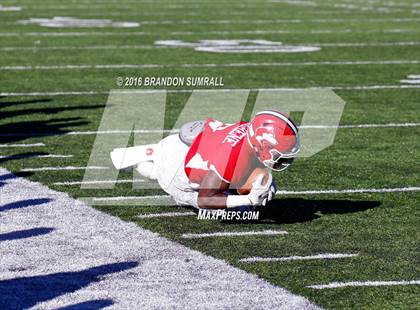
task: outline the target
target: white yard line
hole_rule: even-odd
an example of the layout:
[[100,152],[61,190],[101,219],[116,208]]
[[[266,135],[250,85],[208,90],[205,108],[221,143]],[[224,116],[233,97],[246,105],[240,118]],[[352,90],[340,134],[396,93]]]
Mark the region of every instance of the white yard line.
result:
[[21,7],[15,6],[4,6],[0,4],[0,12],[12,12],[21,11],[22,9]]
[[115,206],[130,206],[134,207],[145,206],[161,206],[166,205],[171,206],[176,204],[172,198],[168,195],[153,195],[149,196],[127,196],[105,197],[79,197],[78,199],[89,205],[96,206],[104,205]]
[[56,155],[52,154],[40,155],[33,155],[29,154],[27,155],[14,155],[0,156],[0,159],[4,159],[11,158],[15,159],[34,158],[70,158],[74,156],[72,155]]
[[279,230],[263,230],[259,231],[242,231],[226,232],[204,233],[188,233],[182,234],[181,238],[190,239],[194,239],[212,237],[228,237],[249,236],[259,236],[276,235],[280,235],[289,234],[285,231]]
[[[132,196],[98,197],[81,197],[78,199],[82,200],[91,205],[122,205],[129,206],[152,205],[175,205],[175,204],[170,195],[153,195],[151,196]],[[377,189],[373,188],[363,189],[352,189],[330,190],[315,190],[293,191],[277,191],[276,195],[326,195],[347,194],[370,193],[384,193],[407,192],[415,192],[420,191],[420,187],[403,187],[401,188],[383,188]]]
[[124,196],[104,197],[91,197],[94,202],[109,201],[118,201],[135,200],[140,201],[138,200],[156,199],[163,198],[167,198],[171,196],[165,195],[153,195],[151,196]]
[[420,280],[403,280],[401,281],[364,281],[366,282],[361,281],[339,282],[333,282],[328,284],[314,285],[307,286],[308,288],[319,289],[330,289],[337,288],[352,287],[381,286],[385,286],[408,285],[420,285]]
[[305,125],[299,126],[299,128],[310,129],[327,129],[331,128],[346,129],[367,128],[388,128],[409,127],[416,127],[420,126],[420,123],[388,123],[384,124],[358,124],[338,125],[339,126],[331,125]]
[[[176,36],[187,36],[210,35],[226,35],[249,34],[317,34],[362,33],[418,33],[418,29],[404,29],[397,28],[393,29],[373,30],[334,29],[306,30],[244,30],[232,31],[228,30],[222,31],[202,31],[198,32],[190,31],[180,31],[168,32],[167,35]],[[115,31],[109,32],[100,32],[96,31],[82,32],[72,31],[74,32],[54,32],[0,32],[0,37],[19,37],[23,36],[48,37],[63,37],[86,36],[150,36],[157,35],[160,33],[143,31],[141,32],[135,31],[127,32],[119,32]]]
[[408,79],[420,79],[420,75],[408,75],[408,77],[407,75]]
[[223,63],[185,64],[167,64],[163,65],[159,64],[101,64],[93,65],[89,64],[83,65],[47,65],[25,66],[0,66],[0,71],[11,71],[46,70],[80,70],[84,69],[95,70],[122,69],[145,69],[168,68],[211,68],[234,67],[279,67],[302,66],[306,66],[351,65],[392,65],[415,64],[420,64],[420,60],[374,60],[370,61],[319,61],[297,62],[268,62],[246,63]]
[[420,18],[368,18],[366,19],[256,19],[252,20],[246,19],[231,20],[227,19],[211,20],[166,20],[162,21],[156,20],[148,20],[140,21],[140,24],[145,25],[180,24],[248,24],[290,24],[313,23],[337,23],[341,24],[351,22],[359,23],[361,22],[366,23],[383,22],[390,23],[394,22],[398,23],[409,22],[420,22]]
[[0,144],[0,148],[10,148],[33,147],[42,147],[46,145],[43,143],[34,143],[32,144]]
[[376,189],[372,188],[358,189],[353,189],[331,190],[318,190],[296,191],[277,191],[276,195],[301,195],[334,194],[359,193],[381,193],[404,192],[409,192],[420,191],[420,187],[403,187],[401,188],[384,188]]
[[410,84],[420,84],[420,79],[410,79],[406,80],[400,80],[401,83]]
[[[21,50],[36,51],[43,51],[66,50],[100,50],[123,49],[169,49],[184,48],[186,47],[173,46],[151,45],[88,45],[84,46],[6,46],[0,47],[0,51],[17,51]],[[407,41],[403,42],[378,42],[366,43],[362,42],[346,43],[293,43],[293,45],[306,46],[334,47],[379,47],[406,46],[416,46],[420,45],[420,41]]]
[[63,134],[66,135],[87,135],[106,134],[117,134],[138,133],[143,133],[147,134],[152,133],[178,133],[179,131],[178,129],[170,130],[161,130],[157,129],[155,130],[131,130],[133,131],[127,130],[119,130],[99,131],[74,131]]
[[355,254],[337,253],[324,253],[326,254],[321,254],[306,256],[299,256],[277,257],[253,257],[243,258],[238,261],[242,262],[246,262],[250,263],[259,262],[279,262],[284,261],[305,260],[328,259],[336,259],[347,258],[356,257],[360,254],[356,253]]
[[[252,20],[246,19],[239,19],[235,20],[229,19],[205,20],[139,20],[141,21],[135,20],[142,25],[177,25],[184,24],[182,25],[201,24],[247,24],[245,25],[254,24],[294,24],[313,23],[330,24],[361,23],[376,23],[380,22],[393,23],[420,22],[420,18],[377,18],[355,19],[348,18],[346,19],[339,18],[337,19],[256,19]],[[2,24],[17,24],[14,22],[6,22]]]
[[[297,88],[290,87],[278,88],[255,88],[257,89],[250,88],[246,90],[251,91],[249,90],[257,91],[291,91],[314,90],[332,89],[333,90],[370,90],[393,89],[411,89],[420,88],[420,85],[363,85],[365,86],[358,85],[353,86],[321,86]],[[50,92],[0,92],[0,96],[8,96],[12,97],[19,96],[64,96],[87,95],[109,95],[110,91],[66,91]],[[201,89],[197,90],[189,89],[172,90],[160,89],[147,89],[139,90],[134,89],[130,90],[120,90],[125,93],[147,92],[158,92],[181,93],[203,91],[221,92],[242,91],[245,89]]]
[[[376,18],[356,19],[346,18],[348,19],[337,18],[335,19],[256,19],[252,20],[246,19],[239,19],[235,20],[229,19],[205,20],[135,20],[142,25],[178,25],[182,24],[186,25],[197,24],[244,24],[248,25],[251,24],[292,24],[315,23],[329,24],[360,23],[376,23],[380,22],[393,23],[420,22],[420,18]],[[5,23],[11,24],[9,21]]]
[[[0,277],[3,287],[13,288],[0,293],[3,308],[37,308],[41,309],[82,308],[81,304],[104,301],[118,309],[217,309],[226,308],[234,310],[248,308],[281,309],[318,309],[318,307],[302,297],[295,295],[256,276],[234,267],[221,260],[210,257],[164,238],[157,234],[89,207],[65,194],[51,190],[40,184],[16,177],[4,180],[0,192],[0,204],[14,207],[1,212],[0,234],[39,230],[45,234],[0,242],[1,263],[0,268]],[[44,287],[51,288],[53,294],[48,298],[44,298]],[[0,168],[0,176],[6,175],[10,176],[10,172]]]
[[54,185],[67,186],[79,185],[106,184],[123,184],[142,183],[146,181],[144,180],[139,179],[141,180],[103,180],[83,181],[77,181],[59,182],[55,182],[53,183]]
[[71,96],[78,95],[84,95],[82,96],[89,95],[108,95],[110,91],[59,91],[57,92],[25,92],[27,93],[19,92],[2,92],[1,91],[0,96],[58,96],[67,95]]
[[341,42],[333,43],[309,43],[295,44],[297,45],[301,45],[305,46],[308,45],[312,46],[331,47],[376,47],[381,46],[379,47],[392,46],[415,46],[420,44],[420,42],[418,41],[402,41],[398,42],[369,42],[371,43],[365,42],[345,42],[339,43]]
[[20,170],[20,171],[25,172],[33,172],[52,171],[73,170],[104,170],[109,169],[109,167],[93,166],[85,167],[65,166],[63,167],[47,167],[29,168],[25,168]]
[[177,217],[192,216],[196,216],[197,214],[191,211],[187,212],[173,212],[155,213],[142,214],[135,216],[140,219],[157,218]]
[[[419,127],[420,123],[387,123],[383,124],[346,124],[335,126],[337,125],[302,125],[298,128],[305,129],[330,129],[334,128],[343,129],[347,129],[380,128],[396,128],[415,127]],[[174,134],[179,132],[179,129],[164,130],[154,129],[148,130],[145,129],[141,130],[111,130],[103,131],[105,130],[97,131],[73,131],[61,134],[59,135],[66,136],[72,136],[95,135],[123,134],[144,134],[167,133]],[[0,133],[0,137],[10,137],[33,136],[49,136],[55,134],[52,132],[50,133],[37,134],[29,133]]]

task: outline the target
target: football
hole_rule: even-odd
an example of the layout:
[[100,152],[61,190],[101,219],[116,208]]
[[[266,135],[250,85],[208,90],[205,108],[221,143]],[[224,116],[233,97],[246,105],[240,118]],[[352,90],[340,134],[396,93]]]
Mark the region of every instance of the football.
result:
[[259,175],[264,174],[263,183],[264,185],[267,181],[269,176],[269,172],[266,168],[262,168],[258,167],[252,172],[251,173],[248,178],[237,190],[238,194],[242,195],[246,195],[249,194],[252,188],[252,185],[258,177]]

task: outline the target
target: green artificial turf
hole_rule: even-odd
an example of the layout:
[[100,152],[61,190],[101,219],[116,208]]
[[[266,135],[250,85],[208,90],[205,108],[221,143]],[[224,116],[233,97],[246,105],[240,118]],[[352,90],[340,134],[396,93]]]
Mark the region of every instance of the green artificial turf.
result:
[[[293,87],[397,85],[410,74],[420,74],[420,64],[323,65],[181,68],[180,64],[202,64],[369,61],[420,61],[420,45],[401,46],[323,47],[320,51],[311,53],[266,53],[232,54],[200,52],[188,48],[153,49],[155,40],[183,40],[189,42],[211,39],[261,39],[289,43],[343,43],[420,42],[420,14],[415,1],[403,0],[392,4],[384,0],[368,4],[356,0],[353,4],[371,9],[346,9],[333,6],[347,1],[316,1],[318,6],[294,5],[263,1],[200,2],[166,1],[147,3],[128,1],[111,2],[91,1],[91,10],[83,9],[83,2],[23,1],[2,1],[2,5],[20,5],[23,9],[19,12],[0,12],[0,93],[93,91],[104,92],[116,88],[116,77],[124,76],[222,76],[226,88],[248,89]],[[139,219],[138,214],[190,210],[186,208],[165,206],[95,206],[101,210],[137,224],[206,254],[216,257],[303,296],[328,309],[413,309],[419,306],[419,286],[360,287],[316,290],[305,286],[332,282],[363,281],[416,280],[420,278],[419,263],[419,192],[396,193],[278,196],[268,208],[260,212],[264,221],[249,223],[225,222],[197,220],[195,216]],[[95,135],[64,135],[70,131],[94,131],[98,129],[107,100],[107,94],[54,96],[43,94],[36,96],[0,96],[0,143],[45,143],[44,148],[0,148],[0,165],[14,172],[76,197],[138,196],[164,193],[160,190],[133,189],[130,184],[119,184],[113,189],[82,189],[78,186],[55,185],[56,182],[81,181],[85,171],[19,172],[26,168],[49,166],[87,166]],[[420,187],[419,174],[420,127],[382,128],[344,128],[338,130],[334,144],[311,158],[298,159],[286,173],[273,173],[280,189],[290,191]],[[346,103],[340,124],[420,123],[420,89],[396,89],[362,90],[352,89],[335,91]],[[34,25],[22,25],[15,22],[32,17],[50,18],[56,16],[68,16],[82,18],[108,18],[118,21],[156,21],[162,24],[145,24],[138,28],[47,28]],[[357,257],[332,260],[244,263],[238,259],[252,256],[275,257],[299,255],[312,255],[320,253],[360,253]],[[156,64],[173,66],[166,68],[110,69],[8,70],[6,66],[30,66],[79,65],[85,64],[119,65],[124,64]],[[288,231],[288,235],[182,239],[181,234],[226,231],[247,231],[260,229],[279,229]],[[166,103],[165,128],[171,129],[186,99],[186,94],[172,93]],[[150,48],[47,49],[53,47],[146,45]],[[37,32],[96,32],[88,36],[45,36]],[[38,154],[72,154],[72,158],[34,158],[30,156]],[[251,20],[299,20],[299,22],[246,23]],[[291,33],[239,33],[239,31],[287,31]],[[165,24],[166,20],[187,20],[197,22],[192,24],[179,23]],[[203,23],[214,20],[232,20],[232,23]],[[100,36],[101,32],[124,32],[117,35]],[[131,173],[119,173],[122,179],[131,178]],[[9,50],[5,47],[20,47],[33,49]],[[23,34],[19,36],[1,35],[11,32]],[[133,32],[146,32],[140,35],[128,35]],[[332,33],[316,33],[329,29]],[[26,133],[22,136],[6,134]],[[24,160],[14,155],[25,155]],[[175,34],[188,31],[193,34]]]

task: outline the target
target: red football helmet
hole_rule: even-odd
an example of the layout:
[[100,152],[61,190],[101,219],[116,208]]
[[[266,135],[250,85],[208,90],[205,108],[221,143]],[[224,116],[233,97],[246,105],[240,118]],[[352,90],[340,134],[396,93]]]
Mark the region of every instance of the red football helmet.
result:
[[258,112],[251,121],[248,128],[247,135],[248,141],[251,146],[255,150],[259,160],[268,168],[278,171],[285,170],[292,163],[293,159],[300,150],[300,144],[298,131],[297,127],[288,115],[276,111],[268,110]]

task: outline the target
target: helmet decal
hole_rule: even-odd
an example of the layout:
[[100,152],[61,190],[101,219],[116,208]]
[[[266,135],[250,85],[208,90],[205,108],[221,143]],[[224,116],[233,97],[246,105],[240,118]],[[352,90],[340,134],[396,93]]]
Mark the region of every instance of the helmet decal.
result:
[[258,135],[255,137],[258,142],[261,143],[262,143],[262,140],[265,140],[269,142],[269,143],[273,145],[277,145],[278,144],[277,140],[274,135],[273,132],[264,132],[260,135]]

